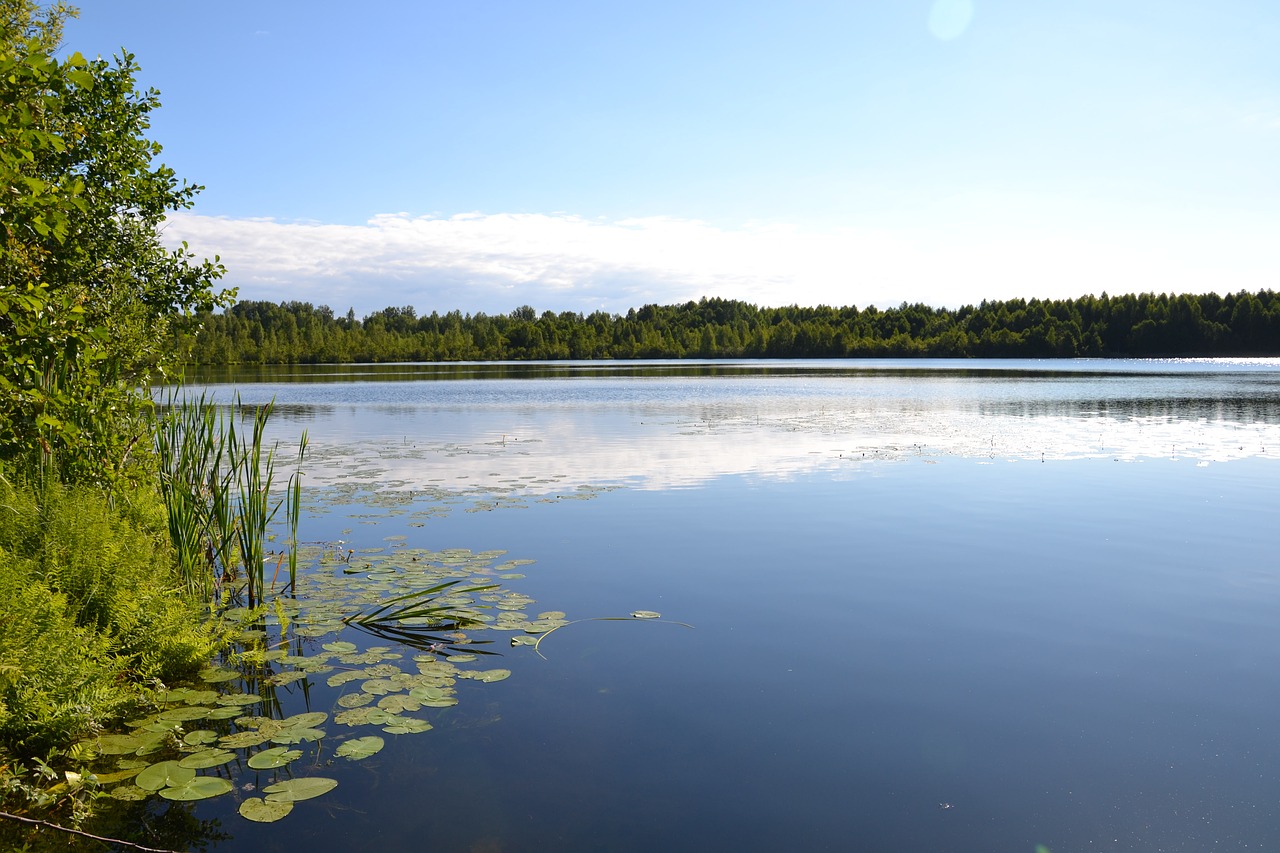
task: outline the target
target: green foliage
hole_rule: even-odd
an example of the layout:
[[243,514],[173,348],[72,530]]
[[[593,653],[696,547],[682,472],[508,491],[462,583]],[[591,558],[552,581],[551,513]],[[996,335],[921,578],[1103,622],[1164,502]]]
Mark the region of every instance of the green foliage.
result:
[[169,355],[164,335],[172,317],[222,304],[211,283],[223,272],[217,262],[198,261],[184,248],[170,251],[161,244],[159,230],[167,213],[190,206],[199,187],[178,181],[170,168],[153,162],[161,147],[144,136],[159,94],[135,89],[136,63],[127,52],[113,62],[74,54],[62,61],[52,56],[67,8],[59,5],[44,12],[26,0],[4,0],[0,22],[0,310],[0,459],[39,451],[65,476],[109,483],[118,474],[140,436],[136,415],[146,402],[134,389],[164,366]]
[[100,491],[87,486],[65,486],[50,478],[22,480],[0,480],[0,630],[0,752],[33,756],[102,724],[136,699],[136,684],[179,677],[197,669],[213,650],[213,637],[202,627],[200,610],[187,597],[174,595],[171,560],[158,496],[145,489],[121,491],[110,505]]
[[173,348],[187,353],[188,360],[201,364],[639,358],[1050,357],[1110,357],[1280,354],[1280,299],[1271,290],[1252,294],[1089,296],[1074,300],[1007,300],[950,310],[905,303],[894,309],[806,307],[763,308],[733,300],[709,299],[669,306],[647,305],[623,315],[537,312],[526,305],[504,316],[453,313],[418,316],[412,307],[388,308],[356,322],[353,315],[338,319],[330,308],[303,303],[241,302],[220,314],[204,313],[183,323]]

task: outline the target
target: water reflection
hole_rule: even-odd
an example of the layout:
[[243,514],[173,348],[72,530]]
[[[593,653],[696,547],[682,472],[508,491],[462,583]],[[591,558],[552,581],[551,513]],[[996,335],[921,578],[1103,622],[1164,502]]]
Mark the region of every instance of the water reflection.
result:
[[[994,361],[650,363],[646,362],[307,366],[236,373],[236,386],[246,405],[276,400],[280,436],[290,438],[304,426],[311,436],[311,483],[363,483],[385,489],[452,489],[539,494],[579,485],[621,484],[653,489],[695,486],[729,474],[784,479],[811,471],[850,472],[872,461],[952,456],[1045,461],[1074,458],[1191,458],[1204,463],[1251,457],[1280,457],[1280,359],[1233,361]],[[209,385],[221,399],[231,399],[231,385]]]

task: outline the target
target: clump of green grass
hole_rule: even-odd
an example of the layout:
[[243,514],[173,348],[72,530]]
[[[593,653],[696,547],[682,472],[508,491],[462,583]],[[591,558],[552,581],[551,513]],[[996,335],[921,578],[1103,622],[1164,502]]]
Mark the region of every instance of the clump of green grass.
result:
[[[155,421],[154,430],[161,489],[167,511],[168,527],[181,575],[189,590],[219,604],[225,583],[238,584],[242,577],[250,608],[262,602],[265,589],[265,541],[268,527],[286,500],[272,497],[277,446],[266,442],[265,435],[273,404],[254,408],[249,430],[238,426],[234,411],[240,408],[238,399],[231,414],[216,406],[206,394],[193,398],[170,397],[164,414]],[[307,443],[305,431],[301,438],[297,460],[299,467],[288,481],[286,514],[291,532],[288,551],[290,586],[296,582],[297,558],[297,525],[301,509],[301,466]]]

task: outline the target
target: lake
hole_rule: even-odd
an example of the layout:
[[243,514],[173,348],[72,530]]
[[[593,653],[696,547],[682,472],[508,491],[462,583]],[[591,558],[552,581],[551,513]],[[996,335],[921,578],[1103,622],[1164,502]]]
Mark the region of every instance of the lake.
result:
[[[1280,847],[1280,360],[1161,361],[583,362],[537,364],[318,366],[193,376],[223,402],[275,403],[283,472],[303,429],[309,437],[302,539],[311,544],[312,578],[364,584],[361,594],[390,596],[411,564],[436,564],[459,580],[492,582],[490,627],[447,649],[333,627],[301,604],[284,626],[290,658],[274,660],[271,704],[248,712],[276,718],[313,711],[330,715],[285,775],[233,762],[214,770],[235,784],[232,794],[188,804],[149,800],[116,819],[138,838],[226,851],[867,850],[904,851],[1256,850]],[[329,680],[368,665],[391,668],[359,676],[373,683],[440,673],[447,662],[510,676],[450,678],[446,702],[401,711],[431,730],[380,734],[376,717],[348,727],[336,719],[400,688]],[[273,823],[253,823],[236,814],[239,804],[285,776],[334,778],[338,787]],[[385,738],[384,749],[359,761],[339,756],[341,740],[372,734]],[[188,723],[224,736],[245,723]],[[300,661],[327,655],[317,672]]]

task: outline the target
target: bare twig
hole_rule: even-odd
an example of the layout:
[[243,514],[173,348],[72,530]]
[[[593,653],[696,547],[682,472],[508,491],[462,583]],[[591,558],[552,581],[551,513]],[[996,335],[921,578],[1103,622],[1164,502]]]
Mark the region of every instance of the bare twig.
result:
[[95,835],[87,832],[36,819],[16,815],[0,811],[0,818],[5,818],[41,827],[60,831],[88,838],[94,840],[109,843],[128,846],[149,853],[179,853],[181,852],[160,848],[154,848],[119,839]]

